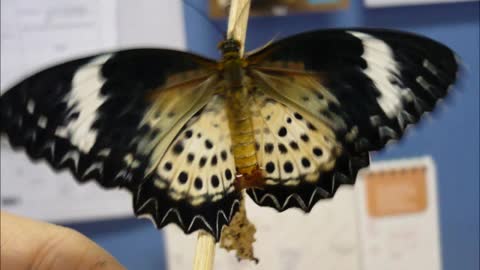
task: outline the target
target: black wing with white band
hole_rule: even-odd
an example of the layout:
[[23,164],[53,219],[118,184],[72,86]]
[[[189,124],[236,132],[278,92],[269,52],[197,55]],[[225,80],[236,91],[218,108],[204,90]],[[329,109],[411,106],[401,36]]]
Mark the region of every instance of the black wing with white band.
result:
[[[31,158],[45,160],[55,169],[68,169],[81,182],[91,179],[108,188],[120,187],[129,189],[134,194],[134,207],[136,215],[150,215],[159,228],[171,222],[177,223],[185,232],[189,233],[200,228],[210,232],[218,237],[220,228],[230,220],[238,205],[238,194],[232,190],[228,184],[229,179],[220,178],[214,189],[195,189],[195,180],[185,176],[178,170],[179,162],[170,153],[179,154],[179,144],[175,145],[185,128],[193,125],[203,116],[204,108],[215,100],[214,96],[219,87],[215,62],[191,54],[169,50],[151,49],[136,49],[92,56],[58,65],[40,72],[26,79],[6,92],[1,98],[1,108],[2,134],[6,135],[13,146],[24,148]],[[160,168],[168,162],[173,173],[167,174]],[[226,169],[235,170],[231,163],[222,164],[223,176]],[[179,181],[185,184],[181,188],[174,185]]]
[[[266,146],[270,153],[260,150],[260,165],[267,170],[267,185],[261,189],[252,189],[247,192],[258,204],[271,206],[281,211],[293,206],[309,211],[317,198],[332,197],[338,185],[344,183],[353,184],[357,171],[369,163],[368,152],[382,149],[388,141],[400,139],[408,125],[416,123],[425,112],[432,111],[437,101],[445,97],[451,86],[455,83],[459,66],[456,56],[452,50],[433,40],[413,34],[387,30],[363,29],[340,29],[304,33],[281,40],[249,56],[249,73],[259,90],[265,94],[267,102],[260,109],[262,120],[274,136],[257,138],[261,148]],[[269,122],[270,118],[275,116],[277,121]],[[308,149],[299,152],[299,146]]]

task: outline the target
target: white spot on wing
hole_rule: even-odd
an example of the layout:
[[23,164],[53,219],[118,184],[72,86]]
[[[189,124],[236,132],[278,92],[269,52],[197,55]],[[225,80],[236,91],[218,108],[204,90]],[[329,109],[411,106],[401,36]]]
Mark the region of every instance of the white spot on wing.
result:
[[74,171],[76,172],[78,168],[79,158],[79,153],[76,151],[69,151],[64,155],[59,164],[63,164],[70,160],[72,160],[74,164]]
[[43,116],[40,116],[37,123],[39,127],[44,128],[46,128],[47,122],[47,118]]
[[105,149],[100,150],[97,155],[100,156],[104,157],[108,157],[110,155],[111,149],[107,148],[103,148]]
[[29,100],[27,103],[27,107],[26,107],[29,114],[33,114],[34,110],[35,104],[33,100]]
[[55,135],[62,138],[66,138],[68,137],[68,133],[67,129],[63,128],[64,127],[60,127],[55,131]]
[[100,90],[105,81],[100,72],[102,65],[112,56],[110,54],[100,56],[94,59],[89,63],[79,69],[75,74],[73,78],[71,90],[65,99],[69,108],[73,111],[78,112],[79,116],[75,119],[71,120],[66,126],[58,128],[55,133],[59,136],[65,138],[69,137],[72,144],[76,146],[83,152],[89,152],[96,140],[97,134],[96,130],[91,129],[92,125],[97,117],[96,112],[100,105],[105,101],[105,97],[101,95]]
[[381,96],[376,99],[382,109],[389,118],[394,118],[401,111],[402,105],[402,89],[390,82],[391,78],[400,73],[398,65],[394,58],[392,50],[385,42],[365,33],[350,31],[349,33],[362,41],[364,52],[362,56],[367,63],[367,68],[363,71],[370,78],[381,93]]
[[423,62],[423,67],[430,71],[432,74],[437,75],[438,75],[438,71],[436,67],[426,59]]
[[430,84],[421,76],[419,76],[416,78],[416,82],[424,89],[428,91],[429,91],[431,87],[430,88]]

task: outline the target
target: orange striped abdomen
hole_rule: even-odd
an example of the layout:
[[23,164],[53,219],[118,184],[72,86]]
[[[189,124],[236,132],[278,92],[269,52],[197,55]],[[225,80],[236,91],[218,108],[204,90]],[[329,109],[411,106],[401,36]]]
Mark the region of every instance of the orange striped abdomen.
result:
[[250,109],[249,107],[247,90],[242,85],[241,89],[231,89],[227,94],[227,100],[226,105],[232,143],[232,151],[238,172],[243,175],[250,175],[257,167],[258,162],[257,161],[255,143],[256,143],[254,133]]
[[246,84],[242,62],[237,53],[224,54],[225,59],[222,63],[224,71],[224,76],[227,86],[225,90],[226,102],[226,107],[232,144],[232,153],[234,157],[237,173],[241,175],[236,178],[235,187],[239,190],[250,187],[263,185],[263,178],[262,173],[259,169],[258,165],[256,149],[256,143],[250,106],[249,92]]

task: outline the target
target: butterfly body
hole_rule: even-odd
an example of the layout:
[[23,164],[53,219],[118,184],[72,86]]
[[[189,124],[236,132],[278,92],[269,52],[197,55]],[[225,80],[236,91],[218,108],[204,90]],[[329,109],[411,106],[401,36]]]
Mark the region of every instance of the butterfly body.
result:
[[[250,186],[262,178],[256,177],[252,178],[253,173],[260,171],[257,160],[256,143],[250,106],[251,100],[251,85],[248,79],[245,75],[245,68],[248,62],[240,56],[240,44],[237,40],[229,39],[219,44],[223,56],[219,65],[222,70],[226,86],[223,94],[226,100],[225,104],[225,108],[227,112],[230,134],[232,140],[231,151],[234,157],[237,174],[235,186],[240,190]],[[261,187],[261,183],[255,184]]]
[[425,112],[431,111],[455,81],[458,68],[457,58],[449,48],[430,39],[413,34],[379,29],[334,29],[300,34],[271,44],[246,56],[239,55],[239,41],[228,39],[221,43],[222,59],[216,61],[188,53],[162,49],[136,49],[96,55],[72,61],[42,71],[15,85],[1,97],[1,133],[6,135],[13,146],[24,148],[31,158],[45,160],[56,169],[68,169],[81,182],[93,179],[106,188],[119,187],[128,189],[133,195],[135,215],[151,217],[158,228],[174,222],[186,233],[201,229],[211,232],[218,241],[222,229],[237,211],[243,189],[258,205],[272,207],[279,211],[297,207],[308,213],[318,200],[332,197],[341,184],[354,184],[357,171],[369,164],[369,152],[381,149],[390,141],[399,139],[408,125],[416,123]]

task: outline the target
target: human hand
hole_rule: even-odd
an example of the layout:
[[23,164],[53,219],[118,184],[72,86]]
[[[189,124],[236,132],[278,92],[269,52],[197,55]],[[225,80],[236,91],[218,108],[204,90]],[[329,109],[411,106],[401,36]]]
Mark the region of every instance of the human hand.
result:
[[32,220],[13,215],[2,211],[0,214],[0,269],[5,270],[13,270],[34,269],[39,270],[46,269],[53,270],[76,269],[89,269],[116,270],[125,269],[115,258],[92,241],[80,233],[69,228]]

